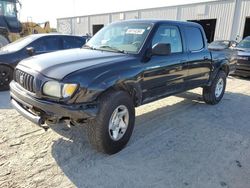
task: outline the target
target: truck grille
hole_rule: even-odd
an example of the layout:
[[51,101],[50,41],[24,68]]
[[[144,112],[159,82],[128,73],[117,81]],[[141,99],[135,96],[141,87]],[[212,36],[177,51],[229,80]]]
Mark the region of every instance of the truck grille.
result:
[[22,87],[31,92],[34,92],[34,76],[31,75],[22,71],[17,69],[15,72],[15,81],[21,85]]

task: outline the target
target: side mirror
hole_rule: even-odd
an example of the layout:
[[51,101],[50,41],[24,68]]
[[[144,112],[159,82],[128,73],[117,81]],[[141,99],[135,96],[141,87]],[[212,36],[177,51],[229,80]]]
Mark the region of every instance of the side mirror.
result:
[[152,48],[152,55],[166,56],[171,54],[171,45],[168,43],[159,43],[155,44]]
[[234,48],[238,45],[235,43],[234,43],[230,45],[232,46],[230,47]]
[[33,56],[35,53],[35,49],[32,47],[27,47],[26,50],[29,56]]
[[87,37],[85,43],[87,43],[91,38],[92,37],[88,37],[88,39]]

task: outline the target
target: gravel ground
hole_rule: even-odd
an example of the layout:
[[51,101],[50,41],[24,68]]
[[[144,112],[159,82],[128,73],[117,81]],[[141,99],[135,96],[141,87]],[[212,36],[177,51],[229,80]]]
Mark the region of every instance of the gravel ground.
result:
[[116,187],[148,187],[189,188],[245,188],[250,187],[250,80],[239,79],[230,77],[228,81],[227,91],[221,103],[214,106],[206,105],[201,99],[201,89],[192,90],[185,93],[142,106],[136,109],[136,123],[134,133],[127,147],[117,154],[109,156],[98,153],[91,148],[87,141],[85,133],[83,128],[75,127],[69,128],[63,124],[57,125],[46,132],[20,116],[9,104],[9,92],[0,92],[0,187],[105,187],[109,188]]

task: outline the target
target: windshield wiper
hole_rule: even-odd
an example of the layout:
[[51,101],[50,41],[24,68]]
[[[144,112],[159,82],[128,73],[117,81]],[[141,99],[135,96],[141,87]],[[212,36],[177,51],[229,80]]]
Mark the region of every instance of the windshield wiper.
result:
[[98,49],[102,49],[102,48],[106,49],[104,48],[109,49],[116,52],[123,53],[128,53],[124,50],[123,50],[110,46],[106,45],[102,45],[101,47],[100,45]]

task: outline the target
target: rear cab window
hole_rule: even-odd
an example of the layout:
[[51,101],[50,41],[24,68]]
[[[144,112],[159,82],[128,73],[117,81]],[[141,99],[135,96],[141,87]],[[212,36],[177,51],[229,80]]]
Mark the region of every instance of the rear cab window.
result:
[[194,52],[200,51],[205,48],[205,45],[203,36],[202,32],[198,27],[188,26],[186,27],[185,28],[185,33],[186,37],[187,45],[189,51]]

